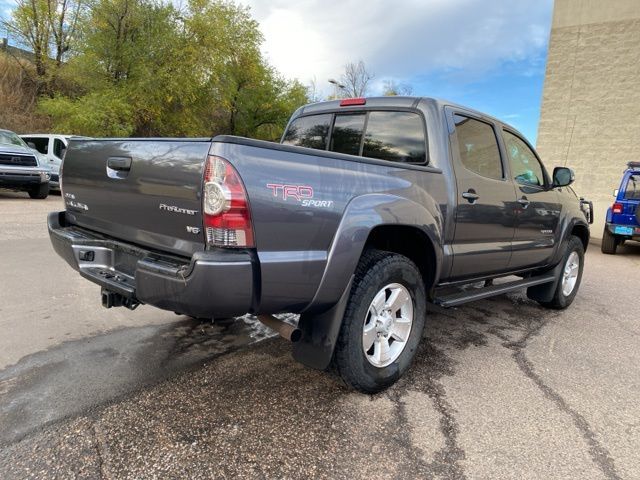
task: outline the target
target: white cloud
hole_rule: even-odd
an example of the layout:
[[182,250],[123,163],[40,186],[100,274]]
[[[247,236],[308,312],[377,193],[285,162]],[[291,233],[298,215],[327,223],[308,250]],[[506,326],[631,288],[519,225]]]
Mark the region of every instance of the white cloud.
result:
[[362,59],[377,78],[410,78],[438,71],[459,70],[474,76],[507,61],[515,61],[538,57],[546,46],[550,24],[553,0],[296,0],[243,0],[249,5],[265,36],[264,51],[271,63],[285,75],[306,82],[315,77],[322,88],[328,78],[338,76],[347,62]]

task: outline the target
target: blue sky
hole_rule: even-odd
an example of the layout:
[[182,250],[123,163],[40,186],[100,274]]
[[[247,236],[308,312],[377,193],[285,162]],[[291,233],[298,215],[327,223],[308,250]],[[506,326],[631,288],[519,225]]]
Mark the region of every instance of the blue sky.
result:
[[[332,92],[328,78],[339,78],[345,63],[362,60],[375,76],[370,94],[379,94],[386,79],[412,86],[413,94],[443,98],[489,113],[513,125],[520,130],[535,144],[536,138],[553,4],[553,0],[298,0],[238,0],[250,8],[264,35],[263,51],[269,62],[288,78],[296,78],[306,84],[314,80],[320,92],[326,95]],[[0,16],[6,17],[15,3],[11,0],[0,0]]]

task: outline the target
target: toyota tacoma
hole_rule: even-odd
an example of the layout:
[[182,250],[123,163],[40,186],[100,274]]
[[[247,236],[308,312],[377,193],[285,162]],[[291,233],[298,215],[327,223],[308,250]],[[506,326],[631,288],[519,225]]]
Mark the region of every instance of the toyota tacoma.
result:
[[[446,308],[520,289],[545,308],[564,309],[572,303],[579,289],[589,237],[589,220],[571,187],[574,172],[561,166],[549,172],[527,140],[514,128],[488,115],[451,103],[428,98],[388,97],[346,99],[306,105],[294,113],[279,144],[232,136],[198,139],[71,139],[62,168],[62,189],[66,210],[49,214],[48,225],[53,248],[82,276],[102,287],[102,302],[105,307],[149,305],[195,317],[230,317],[251,313],[292,341],[293,357],[307,366],[337,372],[348,385],[363,392],[376,392],[392,384],[408,369],[423,334],[429,302]],[[285,312],[301,314],[295,327],[273,316]]]

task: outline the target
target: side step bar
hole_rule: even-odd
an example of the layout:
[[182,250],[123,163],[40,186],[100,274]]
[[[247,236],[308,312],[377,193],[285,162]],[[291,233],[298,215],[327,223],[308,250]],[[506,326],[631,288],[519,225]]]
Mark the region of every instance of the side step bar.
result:
[[556,276],[547,274],[542,276],[533,277],[511,282],[479,288],[474,288],[435,298],[434,303],[443,307],[454,307],[465,303],[487,298],[498,295],[538,285],[553,282]]

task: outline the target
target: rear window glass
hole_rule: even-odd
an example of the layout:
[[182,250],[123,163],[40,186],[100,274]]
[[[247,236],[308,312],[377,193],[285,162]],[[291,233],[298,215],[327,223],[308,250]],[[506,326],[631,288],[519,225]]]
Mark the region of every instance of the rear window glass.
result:
[[624,194],[624,198],[630,200],[640,200],[640,175],[631,175],[628,180],[626,186]]
[[[411,112],[377,111],[312,115],[298,118],[292,122],[283,138],[282,143],[288,145],[301,146],[366,157],[406,163],[425,163],[427,158],[426,149],[426,135],[423,119],[419,114]],[[332,138],[328,139],[329,132]]]
[[329,130],[332,119],[332,114],[323,114],[304,117],[300,117],[293,121],[287,130],[282,142],[284,144],[325,150],[327,147]]
[[362,156],[398,162],[415,163],[423,163],[426,159],[426,142],[423,124],[421,117],[415,113],[405,112],[372,111],[369,115]]
[[330,146],[330,150],[334,152],[355,155],[359,155],[361,142],[366,116],[363,114],[358,114],[354,115],[336,115]]

